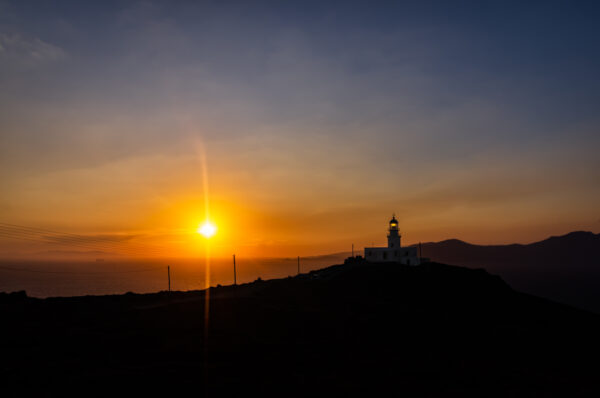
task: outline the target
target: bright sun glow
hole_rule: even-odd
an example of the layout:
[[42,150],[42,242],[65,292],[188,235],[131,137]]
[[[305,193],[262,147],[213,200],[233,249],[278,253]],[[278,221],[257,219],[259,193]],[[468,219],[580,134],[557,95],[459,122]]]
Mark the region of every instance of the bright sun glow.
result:
[[208,221],[206,221],[206,222],[198,227],[197,232],[202,235],[208,238],[212,237],[216,232],[217,229],[215,225]]

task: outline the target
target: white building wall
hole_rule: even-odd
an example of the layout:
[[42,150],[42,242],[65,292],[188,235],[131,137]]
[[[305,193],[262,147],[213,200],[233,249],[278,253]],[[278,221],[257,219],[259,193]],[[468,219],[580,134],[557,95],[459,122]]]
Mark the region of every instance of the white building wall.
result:
[[364,258],[370,262],[392,262],[410,265],[419,265],[419,260],[417,254],[417,247],[411,247],[389,248],[383,247],[366,247],[364,250]]

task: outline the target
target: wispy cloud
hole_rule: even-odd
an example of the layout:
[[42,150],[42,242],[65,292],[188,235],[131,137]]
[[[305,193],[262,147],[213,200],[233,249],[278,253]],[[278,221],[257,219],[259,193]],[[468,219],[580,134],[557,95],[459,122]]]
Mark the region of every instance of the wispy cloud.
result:
[[32,67],[61,60],[66,57],[66,52],[61,48],[53,44],[47,42],[37,37],[29,38],[17,33],[0,33],[0,59],[3,63],[7,63],[17,64],[17,66],[25,66]]
[[59,243],[69,243],[76,242],[85,243],[104,244],[123,243],[128,242],[137,237],[139,235],[125,234],[111,234],[89,235],[76,235],[69,234],[65,235],[47,235],[43,237],[47,240]]

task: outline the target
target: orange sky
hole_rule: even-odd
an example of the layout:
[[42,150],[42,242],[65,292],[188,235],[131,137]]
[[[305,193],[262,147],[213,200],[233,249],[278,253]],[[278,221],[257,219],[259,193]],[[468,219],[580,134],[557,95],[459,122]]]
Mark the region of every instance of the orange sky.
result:
[[[372,243],[384,244],[388,218],[395,212],[400,222],[405,244],[456,238],[479,244],[530,242],[580,229],[599,232],[600,223],[589,216],[595,205],[592,198],[573,189],[564,191],[565,186],[577,187],[577,180],[565,182],[556,190],[553,182],[520,170],[518,165],[497,167],[490,158],[488,170],[467,171],[447,170],[423,182],[399,171],[396,181],[391,174],[376,180],[360,171],[361,165],[350,162],[344,156],[336,157],[321,153],[304,160],[290,151],[288,156],[236,156],[236,150],[230,154],[221,147],[206,147],[210,218],[218,227],[218,233],[210,241],[212,256],[277,256],[313,255],[350,250],[352,242],[359,249]],[[158,248],[167,257],[203,256],[206,240],[194,231],[206,219],[201,153],[198,145],[190,155],[140,157],[89,168],[49,172],[15,181],[10,195],[3,198],[3,222],[89,236],[131,236],[124,247]],[[17,245],[5,239],[3,253],[25,256],[47,250],[82,250],[86,248],[23,242]],[[339,178],[335,168],[345,168],[348,172],[344,178]]]

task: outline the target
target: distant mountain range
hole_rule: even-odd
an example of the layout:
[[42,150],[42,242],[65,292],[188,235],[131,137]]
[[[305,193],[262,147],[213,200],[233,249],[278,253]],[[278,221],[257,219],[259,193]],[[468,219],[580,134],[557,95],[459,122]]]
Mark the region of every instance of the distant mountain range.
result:
[[600,234],[578,231],[561,236],[551,237],[542,241],[530,244],[491,245],[487,246],[470,244],[456,239],[422,244],[422,256],[427,257],[434,261],[474,268],[484,268],[490,272],[499,275],[515,289],[600,313]]

